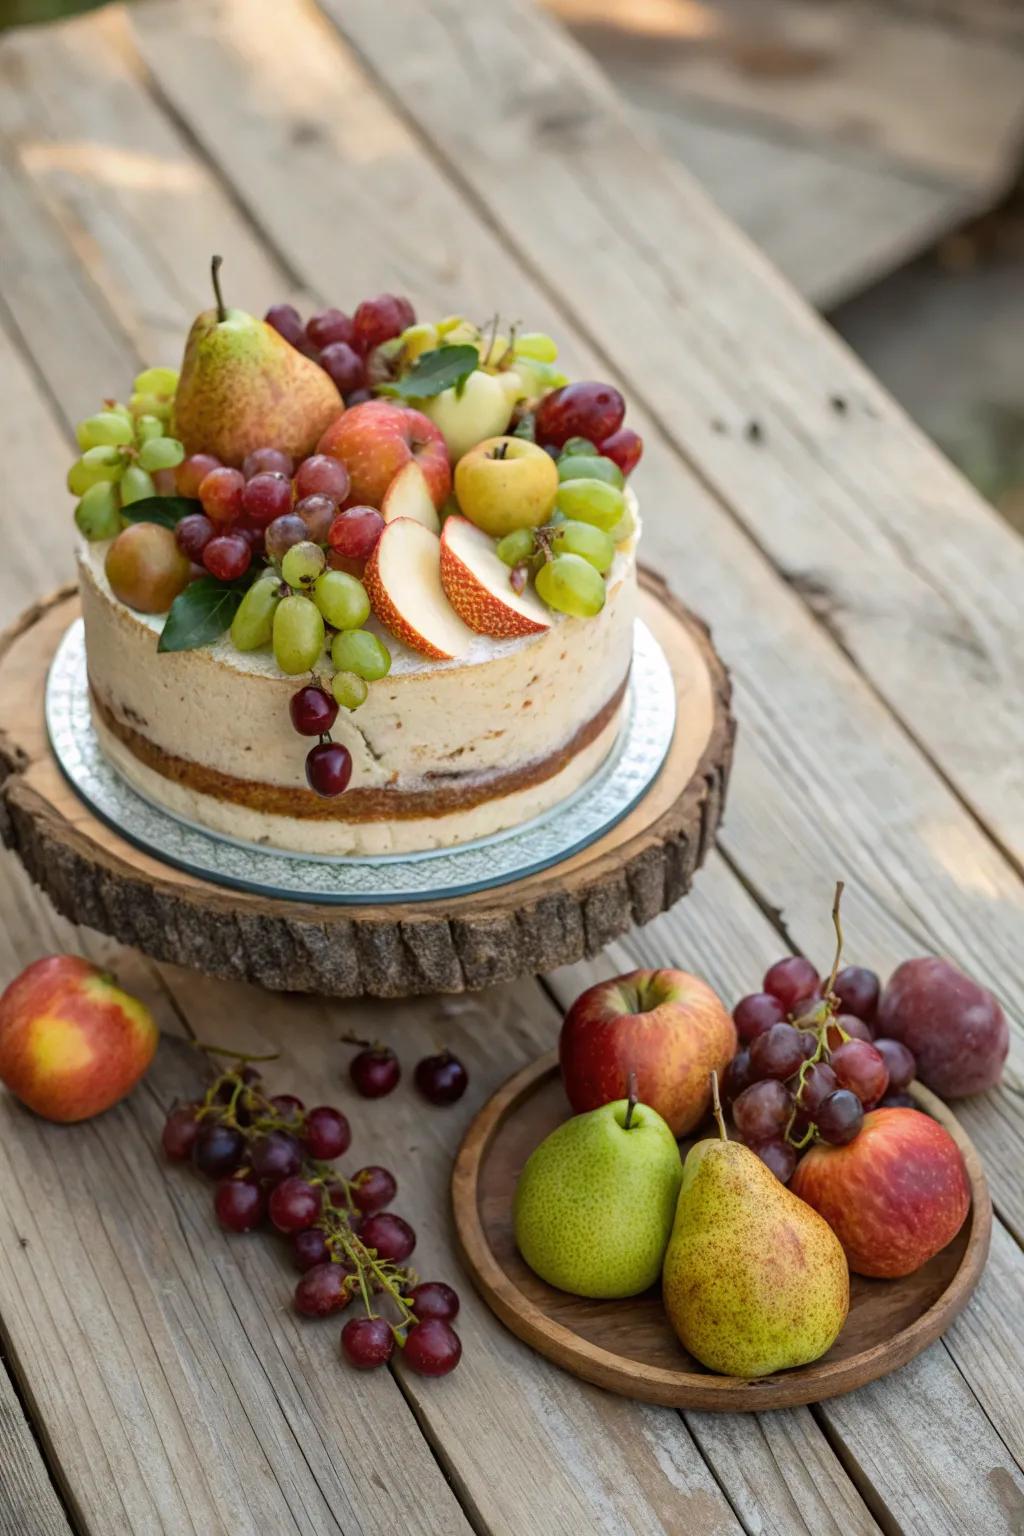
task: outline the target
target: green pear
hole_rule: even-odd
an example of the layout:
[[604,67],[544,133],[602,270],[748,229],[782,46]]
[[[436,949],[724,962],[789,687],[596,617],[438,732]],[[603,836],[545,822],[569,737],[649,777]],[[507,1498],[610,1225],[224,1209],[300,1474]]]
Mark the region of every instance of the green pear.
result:
[[212,453],[225,465],[240,466],[247,453],[259,447],[278,447],[297,461],[313,453],[324,430],[345,409],[340,394],[325,370],[290,345],[273,327],[242,310],[225,308],[219,285],[220,257],[213,257],[212,272],[216,306],[198,315],[188,336],[174,402],[172,434],[183,443],[187,454]]
[[849,1271],[839,1239],[819,1214],[789,1191],[749,1147],[726,1140],[715,1093],[721,1139],[705,1139],[693,1146],[686,1159],[675,1219],[663,1269],[663,1300],[670,1321],[683,1346],[707,1368],[733,1377],[758,1377],[816,1360],[829,1349],[843,1326],[849,1308]]
[[585,1297],[620,1298],[639,1294],[657,1281],[671,1228],[682,1172],[679,1150],[671,1130],[657,1112],[631,1098],[610,1103],[564,1122],[532,1152],[519,1179],[514,1202],[515,1237],[524,1260],[541,1278],[560,1289]]

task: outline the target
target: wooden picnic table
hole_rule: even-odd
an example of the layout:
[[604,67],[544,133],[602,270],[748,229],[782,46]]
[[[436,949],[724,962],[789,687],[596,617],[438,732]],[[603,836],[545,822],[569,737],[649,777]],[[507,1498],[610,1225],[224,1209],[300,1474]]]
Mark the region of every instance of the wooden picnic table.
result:
[[[146,362],[174,362],[191,316],[205,304],[209,252],[222,251],[232,300],[258,312],[275,300],[345,304],[385,288],[409,293],[424,312],[518,315],[561,338],[571,372],[615,379],[648,446],[639,478],[647,557],[708,620],[733,673],[740,734],[725,830],[692,896],[586,965],[469,997],[342,1005],[209,980],[68,927],[5,854],[0,902],[0,984],[42,953],[65,948],[107,961],[153,1007],[166,1036],[145,1084],[117,1110],[77,1128],[49,1126],[0,1098],[0,1531],[5,1536],[211,1536],[655,1533],[999,1533],[1024,1531],[1024,1155],[1021,1031],[1024,830],[1023,547],[684,174],[638,134],[601,74],[553,22],[520,0],[143,0],[0,38],[0,444],[5,481],[0,603],[4,623],[72,574],[72,523],[64,483],[72,424]],[[942,1340],[890,1379],[812,1408],[735,1418],[650,1408],[584,1386],[520,1345],[475,1297],[453,1254],[446,1182],[454,1150],[473,1110],[512,1071],[552,1045],[563,1005],[589,980],[640,964],[676,964],[704,973],[731,1004],[782,951],[828,954],[830,895],[845,877],[848,955],[886,972],[909,954],[944,951],[1001,994],[1015,1037],[1003,1088],[957,1107],[986,1164],[997,1214],[989,1266],[971,1304]],[[165,1108],[199,1076],[189,1037],[280,1054],[275,1085],[352,1110],[359,1160],[393,1165],[419,1236],[418,1269],[452,1278],[462,1292],[463,1365],[440,1384],[395,1370],[363,1376],[338,1363],[336,1326],[301,1324],[287,1306],[294,1277],[274,1243],[220,1233],[200,1182],[163,1164],[156,1143]],[[472,1087],[457,1109],[430,1112],[403,1091],[372,1105],[352,1100],[339,1035],[354,1030],[393,1041],[409,1066],[441,1036],[468,1062]]]

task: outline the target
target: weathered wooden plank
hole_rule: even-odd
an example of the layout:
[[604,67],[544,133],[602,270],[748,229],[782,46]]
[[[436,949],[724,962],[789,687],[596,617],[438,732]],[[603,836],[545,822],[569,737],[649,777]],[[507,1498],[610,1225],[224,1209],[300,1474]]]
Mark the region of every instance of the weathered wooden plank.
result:
[[60,1499],[51,1482],[41,1455],[9,1377],[0,1358],[0,1536],[73,1536]]
[[4,410],[0,415],[0,457],[11,503],[5,511],[5,521],[9,529],[4,558],[0,565],[0,628],[34,600],[71,578],[73,567],[68,521],[69,501],[64,482],[69,452],[67,438],[49,400],[45,397],[24,356],[7,331],[0,324],[0,375],[3,379]]
[[[583,331],[643,403],[869,678],[874,687],[997,837],[1024,863],[1024,757],[1017,681],[1024,670],[1024,632],[1018,621],[1024,550],[1015,536],[905,419],[864,370],[771,274],[682,172],[659,157],[635,130],[601,72],[535,7],[513,0],[481,7],[464,0],[396,0],[381,11],[371,0],[324,0],[324,7],[482,210],[501,236],[564,302]],[[144,31],[168,46],[160,8],[144,12]]]

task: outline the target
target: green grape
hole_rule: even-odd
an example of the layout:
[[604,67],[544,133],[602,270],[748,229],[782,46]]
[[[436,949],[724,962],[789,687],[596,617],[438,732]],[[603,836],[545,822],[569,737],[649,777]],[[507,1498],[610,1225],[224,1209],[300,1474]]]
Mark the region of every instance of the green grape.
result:
[[93,485],[103,482],[118,482],[123,474],[125,461],[115,447],[99,446],[90,449],[70,468],[67,478],[68,489],[73,494],[80,497]]
[[613,543],[618,544],[632,537],[636,529],[636,520],[628,501],[624,506],[622,519],[609,531],[609,537]]
[[151,437],[142,444],[138,456],[138,462],[145,471],[156,471],[174,468],[185,459],[184,446],[176,439],[160,435]]
[[590,523],[609,533],[620,522],[627,505],[622,491],[604,481],[592,477],[562,482],[556,497],[556,506],[569,519]]
[[117,488],[109,482],[99,482],[88,488],[80,500],[75,512],[75,522],[83,536],[90,541],[99,541],[114,538],[121,530],[120,499]]
[[582,437],[572,437],[567,440],[560,450],[559,459],[574,456],[594,456],[598,454],[598,449],[592,441]]
[[323,619],[315,604],[305,596],[290,595],[280,600],[273,615],[272,635],[275,660],[282,671],[289,675],[296,675],[311,670],[320,658],[325,638]]
[[83,451],[99,446],[115,446],[131,443],[134,439],[134,426],[119,413],[104,410],[78,423],[76,430],[77,441]]
[[535,539],[533,530],[528,528],[516,529],[502,537],[496,547],[497,556],[507,565],[513,567],[528,561],[535,553]]
[[156,494],[154,483],[149,473],[138,465],[132,464],[126,468],[120,481],[120,490],[122,505],[127,506],[135,502],[151,497]]
[[157,417],[165,425],[169,422],[172,409],[172,400],[147,393],[133,393],[130,402],[132,413],[137,418],[143,415],[149,415]]
[[546,363],[553,363],[558,357],[558,348],[556,342],[547,334],[529,332],[516,336],[513,349],[516,357],[523,357]]
[[134,390],[138,393],[165,396],[174,394],[178,386],[179,376],[178,371],[165,367],[153,367],[138,373],[133,382]]
[[391,656],[383,642],[371,631],[357,629],[339,632],[334,638],[332,645],[332,661],[338,672],[352,672],[367,681],[376,681],[388,674],[391,664]]
[[618,465],[611,459],[597,454],[560,455],[557,467],[560,482],[586,478],[602,480],[621,489],[625,483],[623,474]]
[[333,695],[340,708],[355,709],[365,702],[368,692],[368,686],[365,680],[353,671],[339,671],[334,674],[331,685]]
[[105,400],[103,407],[105,411],[119,415],[130,421],[134,420],[133,415],[129,407],[121,402]]
[[284,581],[293,588],[312,586],[326,565],[326,558],[323,550],[316,544],[306,539],[288,548],[282,559],[281,568]]
[[164,424],[158,417],[143,415],[134,422],[135,439],[138,444],[142,444],[152,439],[159,438],[164,435]]
[[564,385],[568,382],[567,376],[552,363],[539,361],[523,356],[517,356],[514,371],[519,375],[525,394],[532,398]]
[[316,579],[313,589],[314,601],[327,622],[337,630],[359,629],[370,615],[370,602],[362,582],[346,572],[334,569],[325,571]]
[[537,592],[548,606],[559,612],[578,617],[592,617],[601,611],[605,601],[605,584],[603,578],[590,562],[575,553],[558,554],[542,566],[536,577]]
[[558,527],[552,538],[552,549],[555,554],[568,553],[580,556],[589,562],[602,575],[610,568],[615,556],[615,545],[611,536],[595,526],[584,522],[567,521]]
[[236,648],[242,652],[252,651],[269,643],[273,632],[275,612],[281,599],[279,583],[275,577],[269,580],[259,578],[245,593],[233,619],[230,630],[230,637]]

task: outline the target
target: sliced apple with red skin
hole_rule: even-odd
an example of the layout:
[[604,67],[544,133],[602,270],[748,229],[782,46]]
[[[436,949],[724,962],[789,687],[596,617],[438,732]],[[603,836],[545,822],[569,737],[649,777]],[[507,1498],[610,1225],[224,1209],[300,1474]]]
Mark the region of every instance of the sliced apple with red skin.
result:
[[441,529],[440,520],[424,474],[418,463],[411,459],[395,476],[389,485],[382,500],[380,510],[386,523],[401,518],[409,518],[419,522],[435,534],[439,534]]
[[403,517],[388,522],[367,562],[362,578],[376,616],[397,640],[423,655],[440,660],[454,659],[467,653],[474,641],[474,634],[451,607],[440,580],[440,541],[437,535],[413,518]]
[[440,577],[442,586],[452,607],[471,629],[493,638],[513,638],[543,632],[552,627],[548,610],[531,591],[516,593],[511,584],[511,570],[497,555],[494,541],[464,516],[449,516],[445,521],[440,544]]

